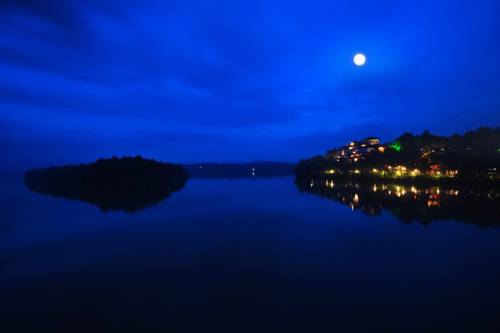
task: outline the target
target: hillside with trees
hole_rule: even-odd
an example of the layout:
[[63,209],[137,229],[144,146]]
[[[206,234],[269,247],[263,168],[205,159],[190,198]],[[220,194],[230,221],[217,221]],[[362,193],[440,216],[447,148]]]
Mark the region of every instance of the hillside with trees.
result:
[[481,127],[476,130],[467,132],[462,135],[456,134],[448,137],[436,135],[426,131],[421,134],[404,133],[393,141],[381,144],[365,139],[359,142],[354,141],[345,146],[330,150],[324,155],[314,157],[300,161],[295,169],[296,175],[300,177],[321,176],[367,177],[433,179],[454,178],[458,180],[498,180],[500,163],[500,128]]

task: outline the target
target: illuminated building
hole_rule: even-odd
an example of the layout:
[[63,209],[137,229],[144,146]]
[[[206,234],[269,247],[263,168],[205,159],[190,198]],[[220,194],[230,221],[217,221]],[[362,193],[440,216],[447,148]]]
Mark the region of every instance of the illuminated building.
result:
[[384,153],[385,149],[385,146],[381,145],[379,139],[374,137],[369,137],[359,141],[352,141],[345,146],[335,149],[331,150],[327,152],[327,156],[334,159],[347,159],[352,160],[356,162],[374,153]]

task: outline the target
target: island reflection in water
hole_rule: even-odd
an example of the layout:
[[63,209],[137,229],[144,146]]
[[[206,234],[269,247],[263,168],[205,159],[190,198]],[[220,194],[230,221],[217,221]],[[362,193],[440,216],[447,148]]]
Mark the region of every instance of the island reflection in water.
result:
[[64,184],[38,183],[30,182],[25,180],[25,185],[30,191],[59,198],[63,198],[91,203],[99,207],[102,212],[115,211],[122,211],[132,214],[157,204],[165,200],[173,193],[179,191],[185,187],[186,183],[186,179],[180,179],[166,183],[151,186],[119,187],[111,187],[95,186],[91,184],[84,186],[67,186]]
[[384,210],[389,212],[404,223],[416,223],[428,224],[435,221],[452,220],[464,223],[474,224],[482,228],[487,227],[500,227],[500,192],[498,188],[470,187],[446,185],[420,185],[384,183],[356,182],[358,181],[324,179],[320,180],[296,181],[297,188],[302,192],[311,193],[344,204],[353,210],[358,210],[371,216],[380,215]]

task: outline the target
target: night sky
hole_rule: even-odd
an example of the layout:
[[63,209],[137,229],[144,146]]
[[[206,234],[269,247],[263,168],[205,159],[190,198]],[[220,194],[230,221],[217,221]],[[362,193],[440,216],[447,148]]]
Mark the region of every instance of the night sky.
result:
[[[452,134],[485,125],[500,125],[500,19],[500,0],[340,1],[193,1],[0,0],[0,160],[3,168],[28,167],[92,161],[100,157],[137,155],[175,162],[278,160],[291,161],[317,154],[350,140],[372,135],[388,141],[406,131],[419,132],[428,129],[439,134]],[[357,51],[365,53],[368,60],[364,67],[354,67],[352,60]]]

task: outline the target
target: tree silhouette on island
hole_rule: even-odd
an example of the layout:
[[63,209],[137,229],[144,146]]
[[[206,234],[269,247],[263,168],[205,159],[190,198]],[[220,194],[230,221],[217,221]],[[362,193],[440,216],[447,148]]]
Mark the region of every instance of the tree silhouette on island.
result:
[[160,162],[136,156],[119,158],[101,159],[93,163],[31,170],[26,172],[24,179],[26,186],[32,191],[57,197],[61,197],[83,201],[97,205],[102,211],[121,210],[131,213],[141,210],[151,205],[161,202],[174,192],[178,191],[184,187],[190,176],[181,165]]

